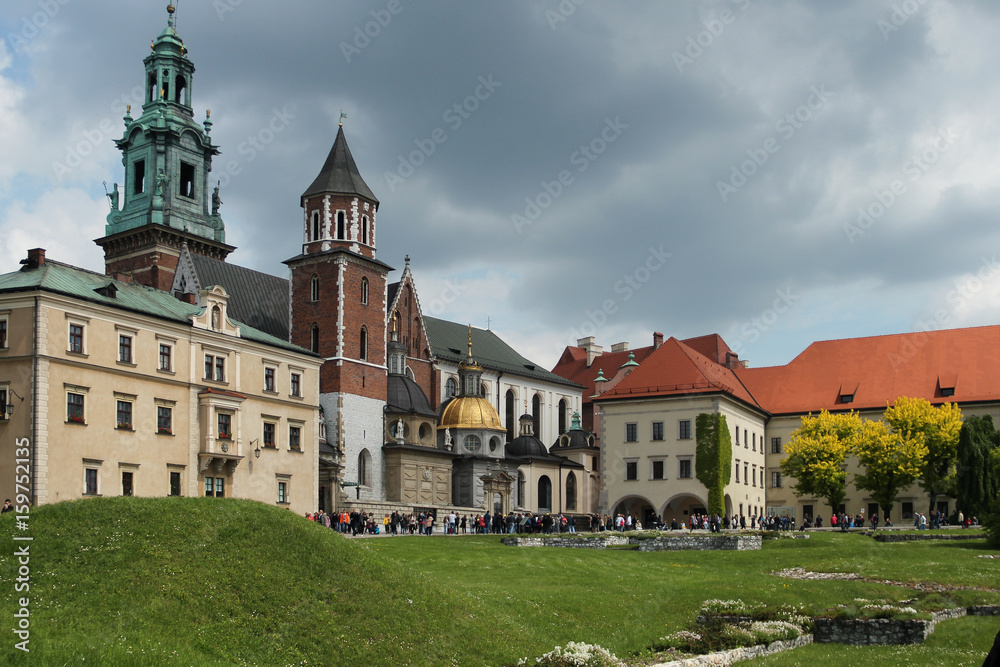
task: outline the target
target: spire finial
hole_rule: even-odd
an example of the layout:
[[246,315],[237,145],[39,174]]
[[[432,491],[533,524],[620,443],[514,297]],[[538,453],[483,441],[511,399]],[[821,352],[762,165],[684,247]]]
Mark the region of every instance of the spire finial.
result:
[[347,114],[345,114],[342,108],[340,112],[340,117],[339,126],[342,127],[343,125],[343,120],[347,118]]
[[175,23],[175,13],[176,9],[175,5],[171,3],[167,5],[168,19],[168,26],[174,29]]
[[410,256],[407,254],[404,259],[405,259],[405,263],[408,268],[410,261]]
[[468,326],[468,356],[470,363],[473,358],[472,353],[472,329],[471,322]]

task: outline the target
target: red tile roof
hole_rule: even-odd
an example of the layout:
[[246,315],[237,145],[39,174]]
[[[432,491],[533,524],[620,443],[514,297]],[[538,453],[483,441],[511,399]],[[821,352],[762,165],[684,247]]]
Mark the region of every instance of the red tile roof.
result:
[[[761,408],[733,370],[706,356],[688,344],[671,337],[647,357],[645,361],[616,386],[605,391],[597,400],[604,401],[651,396],[666,396],[717,393],[722,392],[733,396],[754,408]],[[705,349],[704,342],[710,342],[709,348],[716,351],[720,349],[714,341],[705,341],[706,337],[698,340]]]
[[[1000,326],[983,327],[890,335],[815,342],[785,366],[737,370],[738,375],[764,407],[773,414],[817,412],[821,410],[883,409],[901,396],[925,398],[933,403],[954,402],[968,403],[1000,400],[1000,356],[996,352],[1000,338]],[[842,394],[854,394],[852,403],[839,402]],[[942,395],[941,388],[954,390],[954,397]]]

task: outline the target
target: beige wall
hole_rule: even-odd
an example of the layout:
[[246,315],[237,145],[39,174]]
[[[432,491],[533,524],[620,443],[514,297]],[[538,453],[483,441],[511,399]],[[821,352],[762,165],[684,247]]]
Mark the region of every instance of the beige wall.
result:
[[[122,495],[122,472],[132,472],[135,496],[167,496],[170,492],[170,471],[181,472],[181,496],[204,496],[204,476],[215,474],[212,469],[200,472],[199,452],[218,452],[222,444],[215,439],[215,413],[207,413],[198,393],[206,387],[246,395],[235,412],[234,434],[230,454],[243,456],[231,478],[226,478],[226,494],[277,504],[279,480],[286,482],[290,509],[299,513],[316,510],[318,465],[318,359],[221,333],[51,294],[41,294],[39,317],[38,459],[36,465],[39,504],[83,497],[85,489],[85,468],[97,469],[99,495]],[[0,352],[0,385],[13,376],[21,378],[10,382],[22,396],[31,389],[21,370],[30,366],[31,302],[0,298],[0,312],[10,308],[11,332],[18,348]],[[226,357],[226,382],[204,381],[204,351]],[[262,451],[259,459],[254,456],[251,441],[261,438],[265,419],[275,422],[278,449]],[[30,411],[27,400],[10,424],[0,426],[0,435],[6,445],[10,431],[29,433]],[[67,392],[85,395],[85,424],[67,421]],[[84,354],[69,352],[69,324],[84,325]],[[117,401],[132,402],[132,429],[117,428]],[[172,408],[172,434],[157,432],[157,406]],[[264,360],[277,369],[277,392],[264,392]],[[172,345],[172,371],[159,369],[159,343]],[[119,360],[119,335],[132,337],[132,363]],[[301,398],[288,395],[291,368],[301,373]],[[301,452],[289,450],[288,426],[301,428]],[[4,474],[0,487],[6,490],[13,475]],[[6,461],[0,461],[0,472],[5,473]]]

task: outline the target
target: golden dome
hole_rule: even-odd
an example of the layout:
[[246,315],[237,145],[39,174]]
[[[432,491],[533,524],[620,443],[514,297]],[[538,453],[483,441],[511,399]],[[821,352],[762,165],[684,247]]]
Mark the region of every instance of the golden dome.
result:
[[499,431],[505,431],[497,411],[486,398],[475,396],[454,397],[446,406],[439,421],[439,429],[447,428],[470,429],[483,429]]

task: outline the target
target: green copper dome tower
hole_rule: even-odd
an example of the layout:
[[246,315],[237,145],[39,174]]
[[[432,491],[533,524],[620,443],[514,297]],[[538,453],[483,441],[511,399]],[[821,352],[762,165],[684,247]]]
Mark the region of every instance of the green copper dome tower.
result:
[[96,241],[105,251],[107,274],[129,274],[138,282],[165,290],[170,288],[182,245],[186,243],[191,252],[223,260],[235,248],[226,245],[224,224],[219,213],[221,202],[217,188],[212,190],[210,176],[213,156],[220,154],[218,148],[210,142],[211,121],[209,111],[202,124],[195,121],[192,108],[194,66],[181,39],[175,29],[174,6],[169,4],[167,26],[151,45],[151,53],[145,59],[145,99],[140,117],[133,119],[130,107],[124,118],[125,127],[123,137],[115,142],[122,154],[126,177],[120,192],[117,183],[109,195],[111,206],[104,237]]

